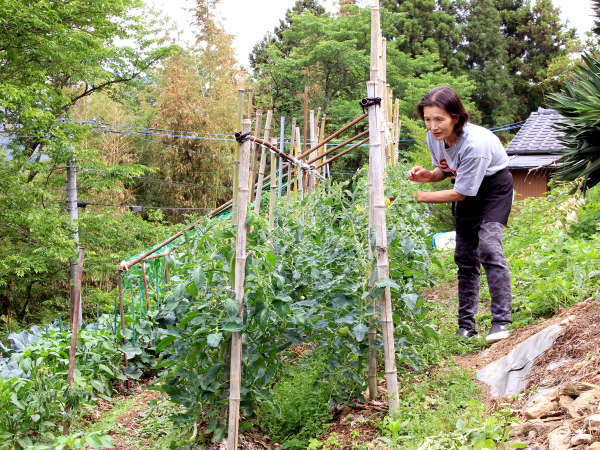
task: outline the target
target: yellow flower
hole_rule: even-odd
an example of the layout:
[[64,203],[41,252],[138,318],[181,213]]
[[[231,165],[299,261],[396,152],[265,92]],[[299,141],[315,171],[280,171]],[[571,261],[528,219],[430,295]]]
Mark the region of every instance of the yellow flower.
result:
[[360,213],[361,213],[365,210],[358,204],[356,206],[356,210]]
[[389,207],[391,203],[390,199],[386,197],[385,200],[386,207]]

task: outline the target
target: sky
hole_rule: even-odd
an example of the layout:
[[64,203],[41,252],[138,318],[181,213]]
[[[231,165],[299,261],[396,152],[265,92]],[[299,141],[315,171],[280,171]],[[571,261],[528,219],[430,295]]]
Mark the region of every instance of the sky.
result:
[[[284,17],[286,10],[294,5],[295,0],[221,0],[217,13],[226,29],[226,31],[235,36],[234,47],[238,61],[244,66],[248,67],[248,57],[254,45],[262,39],[266,33],[278,25],[280,20]],[[568,21],[569,25],[576,28],[581,36],[592,27],[593,19],[591,4],[591,0],[553,0],[554,5],[560,8],[563,21]],[[195,0],[148,0],[148,3],[163,11],[173,19],[183,31],[182,36],[183,41],[192,42],[192,37],[189,24],[190,13],[186,10],[195,4]],[[333,12],[337,10],[338,0],[321,0],[321,4]],[[367,6],[371,4],[371,0],[358,0],[358,5]]]

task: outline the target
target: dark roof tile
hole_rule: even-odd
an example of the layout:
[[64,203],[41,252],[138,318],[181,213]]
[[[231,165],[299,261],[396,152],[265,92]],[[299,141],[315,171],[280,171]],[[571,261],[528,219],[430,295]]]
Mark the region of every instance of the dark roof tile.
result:
[[564,145],[557,139],[565,134],[553,128],[554,124],[563,119],[563,117],[557,111],[549,109],[539,108],[537,112],[533,112],[505,150],[509,155],[514,154],[547,154],[556,153],[564,149]]

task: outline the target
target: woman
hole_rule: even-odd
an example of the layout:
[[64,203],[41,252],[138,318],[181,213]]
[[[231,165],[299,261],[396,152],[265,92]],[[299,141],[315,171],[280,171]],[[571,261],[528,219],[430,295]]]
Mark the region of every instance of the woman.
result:
[[428,129],[427,140],[432,158],[433,171],[420,166],[414,167],[409,171],[409,180],[420,182],[438,182],[449,176],[454,184],[453,189],[429,192],[414,192],[416,202],[431,203],[456,202],[456,238],[455,261],[458,266],[458,286],[459,308],[458,316],[459,336],[469,338],[476,336],[475,317],[478,308],[480,276],[480,264],[485,268],[491,297],[492,328],[486,339],[490,344],[510,336],[512,297],[509,269],[502,251],[502,236],[511,210],[513,194],[513,179],[507,168],[508,158],[505,150],[499,139],[490,131],[469,122],[469,116],[456,92],[450,88],[442,86],[434,88],[424,96],[417,106],[418,113]]

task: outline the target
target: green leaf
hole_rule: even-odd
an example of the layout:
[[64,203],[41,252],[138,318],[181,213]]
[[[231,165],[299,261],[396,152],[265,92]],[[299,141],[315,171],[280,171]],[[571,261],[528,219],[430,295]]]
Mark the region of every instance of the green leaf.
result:
[[363,324],[358,324],[353,328],[352,332],[357,340],[357,341],[361,342],[365,337],[368,332],[368,327]]
[[127,360],[129,360],[137,356],[142,354],[142,351],[140,347],[131,343],[126,343],[120,346],[120,350],[124,353],[125,353]]
[[218,332],[210,334],[207,337],[207,345],[214,348],[218,347],[223,338],[223,337],[222,333]]
[[113,448],[114,446],[113,441],[111,436],[103,434],[97,433],[92,433],[87,436],[85,440],[86,444],[95,449],[108,448]]

